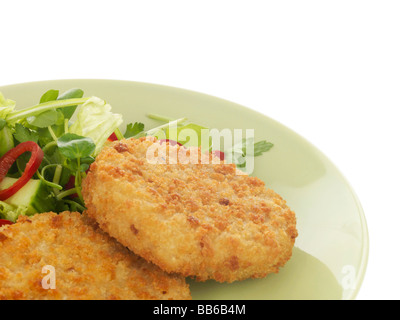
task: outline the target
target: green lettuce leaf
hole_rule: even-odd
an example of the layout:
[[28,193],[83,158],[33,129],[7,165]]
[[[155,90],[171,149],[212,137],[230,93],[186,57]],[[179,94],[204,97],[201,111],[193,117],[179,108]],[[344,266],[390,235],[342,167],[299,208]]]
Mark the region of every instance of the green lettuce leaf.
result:
[[7,152],[14,147],[14,141],[11,129],[7,126],[4,126],[4,127],[0,129],[0,157],[4,155]]
[[77,115],[77,119],[76,120],[69,129],[69,132],[82,136],[91,138],[94,142],[96,146],[93,156],[97,156],[100,152],[108,138],[123,122],[122,115],[111,113],[111,106],[101,99],[96,97],[92,97],[82,105]]
[[1,92],[0,93],[0,118],[1,118],[5,119],[8,114],[11,113],[14,109],[16,104],[15,101],[9,99],[5,99],[5,98]]

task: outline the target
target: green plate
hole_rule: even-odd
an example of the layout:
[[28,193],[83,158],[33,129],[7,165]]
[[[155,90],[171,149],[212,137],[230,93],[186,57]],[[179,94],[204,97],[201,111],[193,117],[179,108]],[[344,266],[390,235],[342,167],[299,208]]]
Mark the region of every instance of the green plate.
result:
[[254,175],[265,181],[268,187],[272,188],[284,197],[297,216],[299,236],[296,241],[293,257],[279,273],[270,275],[263,279],[248,280],[229,284],[220,284],[213,281],[199,283],[189,280],[194,299],[354,299],[361,285],[366,268],[368,256],[368,235],[366,223],[360,203],[346,180],[334,165],[317,149],[302,137],[281,124],[261,114],[231,102],[200,93],[164,86],[135,82],[108,80],[59,80],[12,85],[0,88],[6,97],[17,101],[19,108],[30,106],[37,103],[41,95],[48,89],[66,90],[72,88],[82,88],[87,96],[96,95],[106,100],[112,105],[115,112],[122,113],[126,122],[141,121],[150,127],[159,124],[146,118],[146,113],[156,113],[178,118],[186,117],[205,126],[222,129],[229,128],[255,129],[256,139],[267,139],[276,145],[271,151],[256,159]]

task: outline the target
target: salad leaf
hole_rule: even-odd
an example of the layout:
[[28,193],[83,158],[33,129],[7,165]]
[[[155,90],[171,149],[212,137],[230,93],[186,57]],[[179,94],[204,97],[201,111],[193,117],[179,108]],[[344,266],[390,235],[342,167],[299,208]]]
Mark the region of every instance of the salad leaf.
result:
[[260,141],[254,144],[254,156],[259,156],[263,154],[265,152],[269,151],[274,145],[271,143],[264,140],[262,141]]
[[235,145],[228,150],[224,150],[226,162],[231,163],[236,163],[237,167],[242,168],[246,166],[246,157],[251,156],[249,157],[254,157],[261,156],[265,152],[269,151],[274,145],[271,143],[264,140],[254,143],[254,138],[247,139],[243,139],[242,142]]
[[92,156],[96,156],[99,154],[108,138],[123,122],[122,115],[111,113],[111,106],[101,99],[93,97],[82,105],[77,115],[77,119],[76,120],[69,129],[69,132],[82,136],[91,138],[96,146]]
[[144,131],[144,124],[142,123],[136,122],[133,124],[131,123],[127,125],[127,127],[126,131],[124,135],[125,138],[128,138],[133,137],[140,133]]
[[33,131],[26,127],[18,123],[16,123],[15,128],[14,138],[20,143],[28,141],[32,141],[36,143],[37,143],[39,138],[39,134],[37,132]]
[[1,92],[0,93],[0,118],[1,118],[5,119],[8,114],[11,113],[14,109],[16,104],[15,101],[9,99],[5,99],[5,98]]
[[[84,92],[80,89],[70,89],[62,94],[56,99],[59,100],[64,100],[78,98],[82,98],[84,94]],[[70,106],[59,110],[64,114],[65,119],[70,119],[75,112],[77,107],[77,105],[73,106]]]
[[7,122],[12,125],[19,121],[23,120],[32,116],[36,116],[46,111],[55,109],[60,110],[73,106],[85,103],[90,99],[88,98],[76,98],[72,99],[57,101],[50,101],[40,104],[36,105],[16,111],[9,112],[6,118]]
[[[3,126],[0,130],[0,157],[2,156],[8,151],[14,147],[14,141],[13,136],[11,130],[8,126]],[[0,119],[0,128],[1,126],[1,120],[5,121],[2,119]]]
[[[37,116],[34,116],[27,118],[27,122],[31,125],[40,128],[46,128],[55,124],[58,122],[60,116],[58,112],[55,110],[49,110],[42,113]],[[61,114],[61,115],[63,119],[62,112]]]
[[66,133],[58,139],[57,143],[60,153],[64,156],[69,159],[73,159],[84,158],[89,157],[95,150],[96,146],[92,139],[88,137],[85,137],[70,133]]
[[[49,143],[54,141],[54,139],[50,133],[47,126],[44,128],[37,128],[37,130],[36,130],[39,135],[39,145],[44,146],[48,144]],[[62,126],[53,125],[51,128],[53,132],[56,137],[60,137],[63,133],[64,135],[64,127]]]
[[7,123],[6,120],[0,118],[0,130],[1,130],[5,127]]
[[[39,104],[15,111],[15,102],[11,100],[6,100],[2,94],[0,100],[0,153],[6,152],[17,143],[32,141],[37,142],[45,154],[40,168],[36,173],[41,180],[53,189],[48,198],[56,201],[59,209],[72,209],[81,211],[85,210],[82,194],[82,181],[86,176],[86,171],[94,160],[95,151],[99,152],[110,134],[115,131],[121,135],[117,127],[122,123],[122,116],[111,113],[111,106],[98,98],[83,98],[83,91],[79,89],[72,89],[60,95],[58,90],[49,90],[42,95]],[[0,207],[0,217],[14,221],[18,216],[27,212],[27,208],[2,203]],[[30,157],[30,153],[23,153],[7,173],[8,177],[20,178]],[[77,120],[71,125],[70,119],[74,114],[79,105],[83,105],[77,115]],[[140,125],[132,125],[131,130],[144,130]],[[79,198],[74,198],[75,193]]]
[[70,89],[65,92],[58,97],[58,100],[64,100],[78,98],[82,98],[84,94],[84,91],[80,89],[74,88],[72,89]]
[[76,172],[86,172],[89,168],[91,163],[92,163],[96,160],[92,157],[86,157],[80,159],[79,164],[77,161],[71,160],[67,160],[66,165],[66,166],[70,171],[74,175],[76,175]]
[[57,90],[49,90],[44,94],[43,94],[40,100],[40,103],[45,103],[45,102],[57,100],[59,93],[59,91]]

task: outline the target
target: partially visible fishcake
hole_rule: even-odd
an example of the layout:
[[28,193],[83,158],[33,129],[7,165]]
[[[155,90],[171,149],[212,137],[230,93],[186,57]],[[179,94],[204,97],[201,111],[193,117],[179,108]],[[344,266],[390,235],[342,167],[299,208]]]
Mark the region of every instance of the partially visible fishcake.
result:
[[[190,299],[190,292],[184,278],[167,274],[154,265],[148,263],[125,248],[98,228],[96,223],[83,214],[64,212],[58,215],[54,213],[48,213],[38,214],[32,217],[21,216],[16,224],[0,228],[0,299],[21,299],[25,300],[60,299],[82,300],[99,299]],[[48,269],[42,270],[44,266],[51,266],[55,268],[56,289],[44,289],[42,285],[42,279],[48,275]]]
[[[149,148],[153,149],[158,143],[154,138],[146,138],[121,140],[103,149],[91,167],[87,177],[83,183],[83,193],[89,216],[97,220],[101,228],[137,254],[159,266],[164,270],[194,277],[198,280],[214,279],[220,282],[229,282],[250,278],[260,278],[277,271],[290,259],[297,234],[295,215],[280,196],[272,190],[265,188],[264,182],[257,178],[244,175],[237,175],[235,164],[207,164],[205,160],[214,160],[212,155],[205,155],[197,148],[188,149],[178,146],[169,146],[162,156],[156,153],[156,158],[168,157],[166,164],[149,162],[146,156]],[[176,155],[181,152],[185,153],[196,152],[203,161],[199,164],[183,164]]]

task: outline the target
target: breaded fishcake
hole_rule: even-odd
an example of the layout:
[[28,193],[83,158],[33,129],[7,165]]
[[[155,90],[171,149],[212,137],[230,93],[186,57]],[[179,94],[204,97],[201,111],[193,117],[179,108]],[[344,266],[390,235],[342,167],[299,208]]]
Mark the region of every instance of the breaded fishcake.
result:
[[[99,229],[96,223],[85,215],[74,213],[65,212],[58,215],[54,213],[48,213],[38,214],[32,217],[21,216],[16,224],[0,228],[0,299],[21,299],[25,300],[60,299],[82,300],[99,299],[190,299],[189,289],[183,277],[168,274],[134,254]],[[42,269],[46,266],[53,266],[55,273],[55,289],[44,289],[42,283],[51,285],[51,268]]]
[[[162,160],[167,158],[167,164],[149,162],[145,155],[161,143],[152,138],[139,138],[119,141],[104,149],[91,166],[90,171],[83,183],[83,193],[89,216],[98,221],[101,228],[137,254],[159,266],[164,270],[194,277],[200,281],[214,279],[220,282],[229,282],[250,278],[260,278],[279,270],[291,256],[293,246],[297,235],[295,214],[281,197],[272,190],[266,189],[264,183],[258,178],[236,174],[236,166],[232,164],[206,164],[208,160],[215,160],[211,154],[203,155],[198,148],[187,148],[176,146],[169,146],[167,151],[157,150],[155,159]],[[191,152],[202,159],[201,164],[183,164],[181,160],[175,165],[170,160],[182,159],[175,155],[182,153],[187,155]]]

